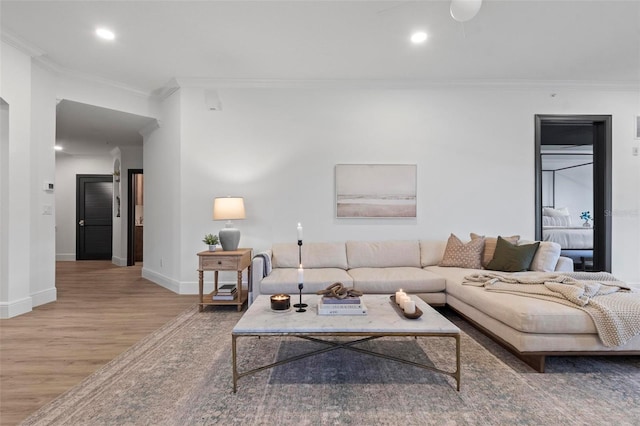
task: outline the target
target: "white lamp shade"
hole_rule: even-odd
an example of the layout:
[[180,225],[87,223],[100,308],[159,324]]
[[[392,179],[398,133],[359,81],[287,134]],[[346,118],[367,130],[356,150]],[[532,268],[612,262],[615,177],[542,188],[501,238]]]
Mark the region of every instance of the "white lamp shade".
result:
[[228,220],[245,219],[245,211],[243,199],[242,197],[220,197],[214,199],[213,216],[213,220]]

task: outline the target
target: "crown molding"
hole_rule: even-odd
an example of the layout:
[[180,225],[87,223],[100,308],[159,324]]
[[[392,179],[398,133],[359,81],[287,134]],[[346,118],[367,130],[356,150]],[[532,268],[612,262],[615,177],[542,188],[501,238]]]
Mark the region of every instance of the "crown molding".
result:
[[241,88],[324,89],[431,89],[446,88],[511,89],[515,90],[526,89],[581,89],[626,91],[640,89],[640,81],[607,82],[601,81],[561,80],[432,80],[374,79],[306,79],[302,80],[288,79],[226,79],[177,77],[171,81],[174,82],[173,91],[182,88],[194,87],[203,88]]
[[2,41],[16,48],[26,54],[34,58],[42,56],[46,53],[36,46],[30,43],[11,33],[4,29],[0,30],[0,37]]

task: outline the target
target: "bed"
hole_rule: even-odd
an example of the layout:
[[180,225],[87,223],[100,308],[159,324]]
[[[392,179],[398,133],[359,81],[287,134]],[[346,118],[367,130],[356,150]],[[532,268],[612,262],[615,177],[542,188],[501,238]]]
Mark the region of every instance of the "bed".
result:
[[593,257],[593,228],[580,225],[572,225],[571,216],[567,208],[556,209],[552,207],[545,207],[543,210],[543,217],[542,240],[558,243],[561,247],[561,255],[572,258],[576,269],[581,270],[586,270],[591,264]]

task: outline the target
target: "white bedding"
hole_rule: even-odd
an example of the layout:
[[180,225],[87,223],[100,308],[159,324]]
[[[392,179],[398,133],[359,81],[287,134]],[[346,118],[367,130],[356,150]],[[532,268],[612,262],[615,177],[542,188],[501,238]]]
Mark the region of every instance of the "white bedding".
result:
[[593,228],[579,227],[563,227],[545,226],[543,229],[543,240],[555,242],[561,245],[562,249],[593,249]]

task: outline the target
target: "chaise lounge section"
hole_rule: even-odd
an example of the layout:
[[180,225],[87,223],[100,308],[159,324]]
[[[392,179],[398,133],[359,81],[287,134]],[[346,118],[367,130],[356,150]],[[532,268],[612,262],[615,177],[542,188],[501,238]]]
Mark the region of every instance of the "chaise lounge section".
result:
[[[466,276],[487,271],[481,268],[442,266],[448,241],[352,241],[332,243],[305,243],[302,248],[302,264],[304,268],[304,294],[316,293],[337,281],[368,294],[390,294],[401,288],[408,293],[416,295],[432,305],[447,305],[518,356],[537,371],[544,372],[546,355],[640,355],[640,336],[636,336],[621,346],[609,347],[604,345],[589,314],[579,309],[551,301],[510,294],[485,291],[483,287],[463,285]],[[297,270],[300,264],[297,244],[273,244],[272,249],[256,256],[253,261],[250,303],[258,294],[298,293]],[[541,245],[531,264],[539,271],[569,273],[573,271],[573,261],[560,256],[559,248],[547,242]]]

